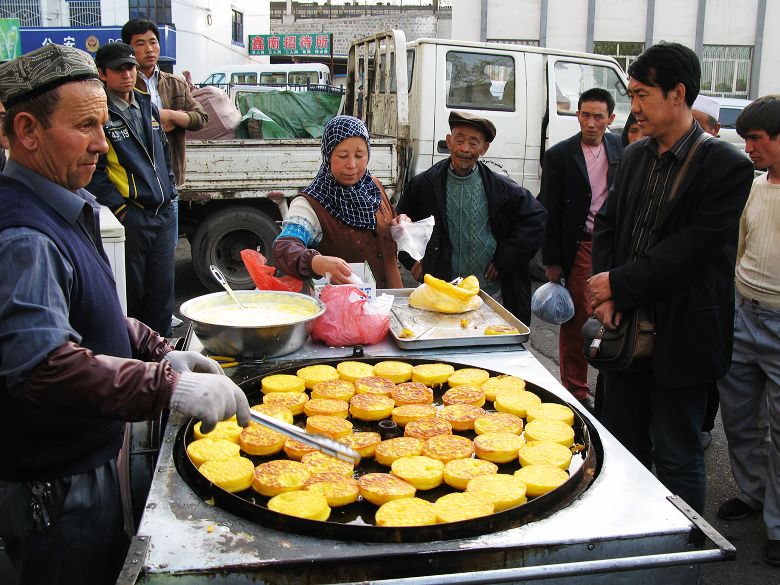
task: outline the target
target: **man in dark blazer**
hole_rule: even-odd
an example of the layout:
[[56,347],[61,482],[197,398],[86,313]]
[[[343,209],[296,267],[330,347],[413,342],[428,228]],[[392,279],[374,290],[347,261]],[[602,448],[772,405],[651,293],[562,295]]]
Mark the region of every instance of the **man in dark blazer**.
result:
[[[703,132],[690,111],[699,90],[700,64],[693,50],[676,43],[661,43],[646,50],[629,67],[628,89],[634,114],[647,138],[630,145],[623,152],[607,202],[596,217],[593,254],[593,275],[588,284],[594,315],[610,330],[619,324],[625,313],[640,307],[652,309],[656,332],[655,347],[650,363],[633,371],[604,370],[604,401],[601,422],[647,467],[654,464],[659,481],[701,513],[704,507],[705,472],[700,430],[704,416],[709,384],[723,377],[729,369],[733,339],[734,301],[734,273],[739,219],[752,185],[753,165],[733,145],[709,138],[695,148]],[[693,156],[675,195],[671,187],[690,152]]]
[[565,285],[572,297],[575,310],[574,317],[561,325],[559,339],[559,362],[561,382],[586,408],[593,411],[594,401],[587,382],[588,366],[583,354],[582,326],[591,313],[590,303],[587,297],[587,281],[591,274],[592,233],[595,215],[603,205],[623,148],[620,135],[606,133],[608,125],[614,120],[615,100],[609,92],[600,88],[593,88],[584,92],[578,100],[577,117],[582,131],[550,148],[544,155],[540,200],[547,209],[547,224],[543,254],[548,279]]

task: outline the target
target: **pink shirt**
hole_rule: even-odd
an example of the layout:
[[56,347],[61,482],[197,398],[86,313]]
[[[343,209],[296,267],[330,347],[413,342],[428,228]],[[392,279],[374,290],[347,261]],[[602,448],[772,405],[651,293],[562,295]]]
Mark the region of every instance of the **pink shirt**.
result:
[[587,168],[589,180],[591,188],[591,203],[586,222],[586,228],[589,233],[593,233],[594,219],[607,197],[608,190],[607,181],[607,175],[609,164],[603,140],[598,147],[592,147],[581,142],[581,145]]

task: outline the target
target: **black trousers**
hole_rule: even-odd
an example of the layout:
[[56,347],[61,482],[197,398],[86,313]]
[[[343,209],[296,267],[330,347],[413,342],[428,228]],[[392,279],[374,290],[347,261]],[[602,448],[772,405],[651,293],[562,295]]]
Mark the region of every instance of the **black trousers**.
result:
[[7,553],[19,575],[20,585],[106,585],[114,583],[122,567],[129,543],[123,529],[123,514],[115,459],[102,466],[86,472],[49,481],[52,497],[43,498],[51,526],[44,528],[35,521],[33,513],[33,484],[27,481],[15,482],[0,481],[0,536],[4,540]]

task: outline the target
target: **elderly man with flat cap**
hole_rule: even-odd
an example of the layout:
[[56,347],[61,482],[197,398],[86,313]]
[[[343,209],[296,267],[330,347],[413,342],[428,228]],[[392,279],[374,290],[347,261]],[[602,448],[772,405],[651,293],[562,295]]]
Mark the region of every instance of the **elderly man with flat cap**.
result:
[[452,111],[449,117],[450,134],[445,139],[451,155],[412,179],[405,189],[398,205],[398,211],[417,221],[433,215],[435,219],[435,226],[423,259],[417,263],[406,253],[399,254],[399,259],[419,282],[426,272],[448,281],[459,276],[477,275],[483,290],[495,298],[524,323],[530,323],[530,278],[527,264],[543,243],[546,218],[546,210],[529,192],[506,176],[495,172],[478,159],[486,154],[497,130],[491,121],[466,112]]
[[23,584],[108,584],[116,581],[126,550],[116,462],[126,421],[153,419],[167,407],[202,420],[208,431],[220,420],[237,414],[240,425],[248,425],[248,404],[244,393],[223,374],[218,364],[196,353],[174,351],[167,342],[142,323],[122,316],[112,273],[100,239],[98,203],[83,187],[90,181],[98,159],[108,148],[102,127],[107,120],[106,96],[91,56],[77,49],[49,44],[0,67],[0,100],[8,107],[4,130],[10,141],[10,156],[0,182],[0,329],[0,443],[3,455],[0,467],[0,536]]

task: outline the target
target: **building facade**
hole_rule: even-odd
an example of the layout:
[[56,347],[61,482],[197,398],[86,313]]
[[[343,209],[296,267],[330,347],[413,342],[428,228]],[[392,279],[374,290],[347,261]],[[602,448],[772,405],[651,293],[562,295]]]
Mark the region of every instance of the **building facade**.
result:
[[[120,27],[131,18],[142,17],[149,18],[159,25],[171,25],[175,30],[175,47],[172,52],[176,60],[171,67],[174,72],[189,70],[196,81],[204,78],[209,71],[218,65],[251,61],[268,62],[268,57],[249,57],[247,43],[249,34],[269,34],[269,0],[172,0],[0,0],[0,18],[16,18],[20,20],[21,34],[24,40],[25,27],[70,27],[74,28],[95,27]],[[113,31],[110,37],[103,38],[103,43],[120,36]],[[61,41],[52,37],[56,43]]]
[[624,68],[645,48],[662,40],[680,42],[695,50],[702,62],[702,93],[715,96],[753,99],[761,95],[780,92],[780,36],[770,32],[780,24],[780,2],[773,0],[518,0],[511,2],[500,0],[453,0],[452,37],[464,40],[508,42],[606,54],[615,57]]

